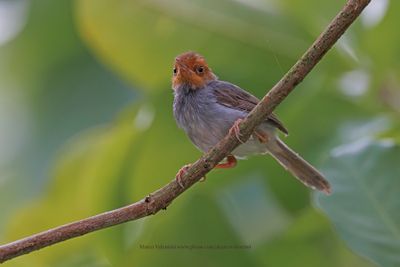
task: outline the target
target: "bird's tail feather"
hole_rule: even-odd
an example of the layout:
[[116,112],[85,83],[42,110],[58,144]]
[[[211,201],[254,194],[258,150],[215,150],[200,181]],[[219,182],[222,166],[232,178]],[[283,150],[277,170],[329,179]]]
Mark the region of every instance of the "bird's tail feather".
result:
[[327,194],[331,194],[331,188],[329,183],[321,173],[296,153],[292,150],[283,142],[277,137],[269,141],[267,145],[268,150],[273,157],[287,170],[297,178],[304,184],[312,189],[316,189],[322,191]]

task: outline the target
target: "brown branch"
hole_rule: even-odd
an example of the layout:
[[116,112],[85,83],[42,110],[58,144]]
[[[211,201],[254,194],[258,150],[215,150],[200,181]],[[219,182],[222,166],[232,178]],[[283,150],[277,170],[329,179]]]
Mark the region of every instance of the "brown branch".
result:
[[[55,228],[11,243],[0,246],[0,263],[24,254],[79,236],[102,229],[157,213],[160,209],[164,209],[177,197],[198,181],[235,148],[240,144],[234,134],[228,134],[225,138],[193,164],[182,178],[183,189],[174,180],[145,198],[133,204],[88,218]],[[260,102],[240,124],[240,129],[242,140],[247,140],[253,131],[287,96],[305,77],[359,15],[365,7],[369,4],[370,0],[348,0],[344,7],[307,51]]]

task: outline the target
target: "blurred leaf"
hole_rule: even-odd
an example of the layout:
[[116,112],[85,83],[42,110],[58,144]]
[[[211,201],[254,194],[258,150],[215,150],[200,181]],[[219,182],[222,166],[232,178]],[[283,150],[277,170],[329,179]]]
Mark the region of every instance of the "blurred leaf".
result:
[[330,226],[327,220],[313,209],[310,208],[303,211],[287,230],[286,232],[271,242],[256,248],[256,256],[262,260],[264,266],[276,266],[285,267],[300,266],[353,267],[365,267],[373,265],[349,252],[336,236]]
[[[244,80],[253,81],[253,85],[264,86],[266,82],[260,80],[267,72],[270,79],[278,79],[282,72],[282,66],[287,67],[288,59],[297,57],[306,47],[306,43],[301,35],[302,31],[292,24],[287,23],[288,17],[267,14],[261,10],[252,8],[245,4],[227,0],[219,1],[189,1],[175,0],[166,2],[158,0],[148,1],[141,1],[89,0],[87,1],[76,1],[78,24],[83,38],[88,44],[100,57],[103,61],[111,66],[129,80],[143,85],[144,89],[155,90],[164,88],[170,79],[173,60],[176,55],[187,50],[197,50],[205,55],[209,60],[210,65],[221,73],[222,69],[238,80]],[[280,54],[278,62],[276,53]]]
[[359,42],[360,48],[364,50],[374,60],[374,64],[370,64],[370,66],[373,70],[374,76],[379,75],[388,71],[394,71],[398,74],[398,72],[400,65],[399,61],[400,57],[400,52],[397,45],[400,43],[400,36],[397,34],[398,30],[396,26],[398,21],[398,13],[396,12],[400,7],[400,1],[391,0],[393,1],[388,0],[388,6],[387,12],[380,23],[373,28],[369,29],[368,34],[364,34]]
[[72,14],[69,1],[63,0],[57,2],[50,0],[42,0],[38,1],[26,1],[29,6],[27,24],[21,33],[13,40],[0,49],[0,56],[2,59],[0,62],[0,78],[7,81],[11,80],[13,84],[19,84],[29,85],[29,89],[33,91],[40,91],[43,89],[38,84],[47,78],[46,74],[56,66],[62,64],[67,60],[83,50],[83,46],[78,37],[71,22],[72,18]]
[[[54,180],[42,198],[37,200],[23,210],[15,214],[9,225],[6,237],[9,241],[92,215],[127,204],[125,197],[115,193],[120,191],[124,183],[125,165],[129,163],[129,155],[133,148],[136,138],[141,133],[132,126],[131,120],[123,120],[117,122],[111,127],[96,128],[79,135],[66,146],[57,163],[54,172]],[[55,266],[61,257],[68,262],[78,258],[87,259],[86,256],[93,255],[92,262],[99,260],[104,260],[104,256],[113,257],[113,250],[104,249],[109,245],[114,247],[119,243],[122,233],[119,227],[110,232],[104,232],[83,238],[75,239],[41,251],[41,256],[37,257],[38,252],[28,256],[31,266]],[[22,258],[12,262],[24,264],[26,259]],[[99,240],[104,238],[105,242],[93,242],[94,239]],[[99,250],[104,253],[98,254]]]
[[[0,184],[0,238],[11,213],[41,195],[49,180],[48,170],[53,167],[54,159],[62,146],[81,131],[112,120],[122,107],[135,100],[136,95],[131,87],[124,83],[97,62],[80,40],[73,23],[72,3],[68,0],[53,1],[49,0],[31,1],[27,0],[7,1],[0,2],[14,2],[28,5],[27,16],[27,24],[21,33],[8,43],[0,46]],[[4,27],[12,27],[13,20],[8,21],[13,14],[5,13],[0,4],[0,20]]]
[[[124,263],[114,264],[118,266],[132,266],[132,260],[139,266],[159,266],[166,263],[173,266],[181,266],[190,264],[190,266],[219,266],[227,264],[229,266],[258,266],[257,262],[251,254],[251,249],[218,249],[217,246],[244,245],[249,245],[240,240],[235,232],[230,225],[228,220],[221,212],[214,198],[213,194],[209,194],[202,189],[187,192],[185,198],[178,198],[166,211],[145,219],[145,229],[140,237],[125,254]],[[156,247],[156,245],[170,247],[165,249]],[[213,246],[216,248],[207,248],[207,246]],[[190,246],[194,246],[193,250]]]
[[389,141],[371,141],[371,139],[361,139],[353,143],[335,148],[332,152],[324,171],[332,184],[333,188],[333,196],[324,196],[318,194],[318,203],[335,225],[340,235],[352,249],[361,255],[370,259],[384,266],[400,266],[400,260],[400,205],[400,167],[399,163],[400,155],[400,147]]

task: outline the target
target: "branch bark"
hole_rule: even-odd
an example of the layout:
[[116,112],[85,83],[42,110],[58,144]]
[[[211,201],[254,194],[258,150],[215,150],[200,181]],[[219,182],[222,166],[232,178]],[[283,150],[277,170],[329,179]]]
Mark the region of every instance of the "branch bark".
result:
[[[193,164],[182,178],[183,188],[174,180],[136,203],[91,217],[55,228],[0,246],[0,263],[30,252],[76,237],[105,228],[154,214],[165,208],[176,198],[209,172],[235,148],[240,144],[234,134],[228,134],[225,138]],[[370,0],[348,0],[342,9],[306,52],[270,91],[240,124],[240,133],[243,140],[248,140],[254,129],[258,125],[271,113],[306,76],[360,14],[365,7],[369,4]]]

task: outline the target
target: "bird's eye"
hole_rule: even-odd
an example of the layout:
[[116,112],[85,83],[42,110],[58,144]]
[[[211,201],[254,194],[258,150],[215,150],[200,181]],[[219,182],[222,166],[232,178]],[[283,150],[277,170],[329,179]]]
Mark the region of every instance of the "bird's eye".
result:
[[199,66],[196,68],[196,71],[198,74],[202,74],[204,71],[204,67],[203,66]]
[[175,66],[173,69],[173,74],[176,75],[177,73],[177,68]]

